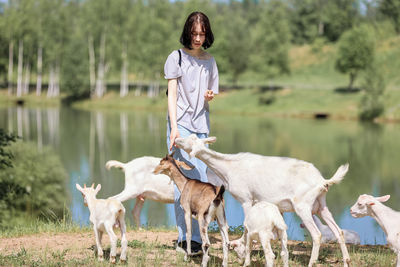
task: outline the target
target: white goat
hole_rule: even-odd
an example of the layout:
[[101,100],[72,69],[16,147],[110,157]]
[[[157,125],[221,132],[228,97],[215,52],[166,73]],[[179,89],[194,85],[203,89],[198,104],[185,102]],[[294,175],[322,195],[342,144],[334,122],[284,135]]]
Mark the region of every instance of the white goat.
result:
[[[319,218],[315,215],[313,215],[313,219],[316,224],[322,235],[321,243],[326,243],[335,242],[338,240],[337,239],[329,227],[321,222]],[[345,243],[348,244],[360,244],[360,238],[359,234],[355,231],[352,230],[342,229],[344,235]],[[305,228],[304,223],[300,224],[301,228]]]
[[295,211],[302,220],[312,237],[313,245],[309,266],[313,265],[317,260],[320,246],[321,234],[312,218],[313,213],[319,214],[333,231],[338,240],[343,256],[344,266],[348,266],[350,259],[344,240],[343,233],[334,220],[326,204],[326,196],[329,186],[339,183],[344,177],[348,170],[348,164],[340,166],[331,179],[325,180],[317,169],[310,163],[296,159],[283,157],[270,157],[250,153],[228,154],[219,153],[207,148],[204,144],[216,142],[216,137],[200,139],[194,134],[186,138],[176,138],[175,142],[179,148],[183,149],[192,157],[196,157],[203,161],[215,174],[221,178],[228,191],[242,204],[245,216],[250,208],[255,202],[264,201],[276,204],[281,212],[290,212]]
[[191,255],[191,227],[192,217],[198,220],[202,242],[202,252],[203,250],[202,266],[206,267],[209,259],[208,253],[210,244],[208,236],[208,226],[211,221],[216,219],[219,227],[222,238],[223,256],[223,261],[222,266],[227,266],[228,260],[228,248],[229,244],[228,229],[224,208],[224,203],[223,194],[225,190],[223,186],[218,186],[185,177],[179,167],[189,170],[194,168],[185,163],[174,159],[172,155],[168,155],[160,161],[159,165],[155,168],[154,173],[163,173],[169,176],[174,182],[181,193],[180,202],[185,214],[187,250],[187,255]]
[[386,202],[390,197],[390,195],[387,195],[379,197],[374,197],[370,195],[362,194],[364,195],[360,195],[356,203],[351,207],[350,211],[352,216],[356,218],[360,218],[366,216],[370,216],[374,218],[383,230],[385,234],[388,243],[397,255],[397,262],[396,266],[400,267],[400,213],[382,204],[382,202]]
[[114,227],[120,227],[121,235],[121,254],[120,259],[122,263],[127,260],[127,246],[128,242],[126,238],[125,209],[121,202],[115,199],[96,199],[96,194],[100,191],[101,187],[99,183],[95,190],[93,183],[91,187],[87,188],[85,184],[83,189],[79,184],[76,184],[76,188],[81,192],[84,199],[84,204],[89,207],[90,215],[90,220],[93,224],[99,261],[103,261],[103,251],[101,245],[102,236],[105,231],[109,235],[111,247],[110,256],[110,263],[116,263],[117,237],[113,230]]
[[241,238],[230,242],[230,246],[235,250],[242,262],[245,258],[244,266],[249,266],[251,261],[250,253],[251,255],[252,240],[259,240],[263,248],[266,260],[265,267],[272,267],[274,264],[274,260],[275,256],[271,248],[270,240],[275,239],[274,234],[276,232],[281,241],[281,249],[282,247],[281,255],[285,267],[288,266],[289,253],[287,247],[287,232],[286,234],[287,227],[281,214],[276,205],[263,201],[257,203],[249,209],[244,221],[245,232]]
[[127,163],[123,163],[115,160],[111,160],[106,163],[106,168],[109,169],[115,167],[123,170],[125,174],[125,183],[124,190],[116,196],[110,197],[123,202],[130,199],[136,198],[135,206],[132,210],[132,214],[135,223],[140,229],[140,213],[144,203],[145,199],[149,199],[163,203],[174,203],[174,188],[168,176],[161,174],[157,175],[153,174],[153,170],[160,162],[161,158],[145,156],[145,157],[136,158]]

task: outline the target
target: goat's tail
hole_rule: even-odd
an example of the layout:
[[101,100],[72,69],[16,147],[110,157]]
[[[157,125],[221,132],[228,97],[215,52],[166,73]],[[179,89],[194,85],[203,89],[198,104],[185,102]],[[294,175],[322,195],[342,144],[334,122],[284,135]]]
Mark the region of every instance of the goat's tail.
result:
[[331,185],[336,184],[341,182],[348,171],[349,167],[349,164],[347,163],[343,165],[342,165],[338,168],[336,172],[331,179],[327,180],[326,179],[324,186],[326,187],[326,191]]
[[125,171],[125,165],[127,165],[123,163],[115,160],[109,160],[111,161],[107,161],[105,167],[106,165],[106,169],[109,170],[113,167],[121,169],[124,171]]
[[214,200],[214,204],[217,206],[219,206],[219,205],[223,200],[223,193],[225,192],[225,188],[223,185],[219,187],[216,187],[216,196]]

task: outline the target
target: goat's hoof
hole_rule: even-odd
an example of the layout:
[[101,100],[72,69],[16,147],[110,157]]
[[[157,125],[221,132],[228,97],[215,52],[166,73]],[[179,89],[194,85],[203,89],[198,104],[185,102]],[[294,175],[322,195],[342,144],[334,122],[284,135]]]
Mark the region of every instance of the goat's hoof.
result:
[[114,256],[110,256],[110,263],[115,264],[116,262],[116,257]]
[[99,260],[100,262],[104,261],[104,260],[103,256],[99,256],[98,258],[98,262]]
[[125,264],[127,261],[126,257],[125,259],[120,258],[120,263]]

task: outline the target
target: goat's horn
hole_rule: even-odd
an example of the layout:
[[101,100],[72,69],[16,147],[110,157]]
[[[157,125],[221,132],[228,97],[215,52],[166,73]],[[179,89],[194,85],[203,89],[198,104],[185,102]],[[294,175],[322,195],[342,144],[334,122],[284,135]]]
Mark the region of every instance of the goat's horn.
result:
[[94,188],[94,183],[92,183],[91,188]]

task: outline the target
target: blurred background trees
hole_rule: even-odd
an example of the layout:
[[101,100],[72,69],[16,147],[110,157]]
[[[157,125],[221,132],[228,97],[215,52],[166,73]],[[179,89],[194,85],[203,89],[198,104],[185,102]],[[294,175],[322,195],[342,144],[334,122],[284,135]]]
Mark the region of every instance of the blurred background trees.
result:
[[[0,5],[0,80],[5,82],[4,87],[8,87],[9,94],[22,95],[27,93],[29,84],[34,84],[38,95],[45,89],[48,98],[62,94],[74,97],[102,97],[106,92],[108,84],[118,84],[121,97],[128,95],[129,83],[147,81],[162,80],[165,59],[171,51],[180,48],[179,38],[185,20],[190,12],[198,10],[205,12],[210,18],[216,38],[210,53],[216,58],[223,82],[236,83],[257,80],[267,84],[274,77],[291,73],[290,50],[292,46],[320,44],[335,44],[339,39],[337,69],[345,73],[350,73],[351,81],[357,76],[358,70],[365,70],[375,47],[357,52],[358,46],[352,51],[359,53],[357,62],[345,52],[350,52],[352,39],[369,43],[365,38],[383,30],[381,26],[390,23],[395,31],[400,32],[400,2],[396,0],[266,0],[224,1],[196,0],[179,1],[157,0],[10,0]],[[367,23],[369,27],[363,32],[359,32]]]

